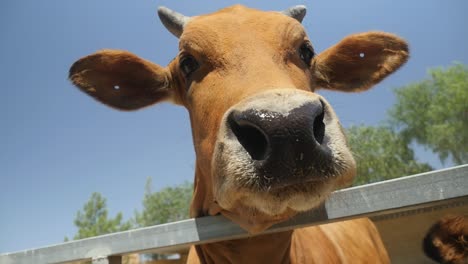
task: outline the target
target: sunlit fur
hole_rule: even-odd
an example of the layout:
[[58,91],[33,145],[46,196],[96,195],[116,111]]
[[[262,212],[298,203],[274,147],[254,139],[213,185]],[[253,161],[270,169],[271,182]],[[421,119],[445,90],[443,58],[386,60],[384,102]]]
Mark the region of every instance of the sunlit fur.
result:
[[[291,102],[276,103],[275,90],[287,97],[298,93],[300,100],[318,100],[315,90],[322,88],[350,92],[365,91],[399,68],[408,59],[408,47],[404,40],[390,33],[372,32],[350,35],[334,46],[317,55],[309,62],[302,61],[298,53],[302,43],[311,42],[302,25],[295,19],[278,12],[265,12],[236,5],[211,14],[192,17],[184,27],[179,40],[179,55],[165,68],[125,51],[103,50],[78,60],[70,69],[70,80],[87,94],[112,107],[123,110],[134,110],[165,100],[185,107],[189,111],[196,159],[194,191],[190,212],[192,217],[222,214],[252,233],[257,234],[274,224],[285,220],[304,210],[317,206],[331,191],[352,181],[355,169],[354,161],[348,149],[339,123],[330,105],[325,101],[327,128],[325,134],[333,157],[320,179],[276,189],[264,185],[256,188],[256,173],[249,165],[249,159],[236,143],[229,142],[229,134],[225,129],[225,114],[243,106],[263,108],[273,105],[279,112]],[[354,220],[239,240],[227,241],[195,246],[189,256],[189,263],[387,263],[389,259],[376,229],[368,219]],[[186,55],[194,56],[200,67],[187,78],[180,73],[179,62]]]

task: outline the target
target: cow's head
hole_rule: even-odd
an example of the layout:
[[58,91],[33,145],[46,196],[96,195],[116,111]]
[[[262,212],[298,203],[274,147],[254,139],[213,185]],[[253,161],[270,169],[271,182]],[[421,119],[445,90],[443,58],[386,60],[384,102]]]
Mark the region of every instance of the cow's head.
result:
[[236,5],[211,14],[189,18],[165,8],[159,8],[159,16],[169,31],[179,38],[179,55],[165,68],[142,59],[126,51],[104,50],[78,60],[70,69],[70,78],[81,90],[107,105],[123,110],[134,110],[165,100],[184,106],[189,111],[196,154],[196,167],[195,188],[191,209],[191,216],[221,213],[252,232],[260,231],[299,212],[315,207],[333,190],[350,182],[355,175],[355,163],[349,150],[339,122],[330,104],[314,91],[320,88],[350,92],[365,91],[396,70],[408,59],[408,45],[395,35],[379,32],[360,33],[346,37],[341,42],[317,55],[301,23],[306,8],[298,5],[283,12],[264,12]]

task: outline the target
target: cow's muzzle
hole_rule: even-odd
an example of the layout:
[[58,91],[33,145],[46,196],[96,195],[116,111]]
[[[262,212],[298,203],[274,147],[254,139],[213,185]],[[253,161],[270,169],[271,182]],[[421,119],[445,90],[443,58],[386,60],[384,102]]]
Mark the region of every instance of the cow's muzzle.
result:
[[[270,189],[313,180],[320,180],[334,174],[329,171],[333,167],[331,150],[328,146],[329,140],[327,133],[327,124],[330,119],[330,110],[324,99],[318,96],[310,97],[298,96],[301,100],[296,99],[293,103],[285,101],[282,97],[286,95],[276,94],[280,95],[267,98],[259,98],[258,106],[255,99],[239,109],[233,108],[228,114],[225,120],[227,129],[232,133],[245,151],[250,156],[251,164],[255,169],[257,178],[255,183]],[[278,99],[276,103],[271,104],[267,107],[261,107],[264,99],[273,100]]]

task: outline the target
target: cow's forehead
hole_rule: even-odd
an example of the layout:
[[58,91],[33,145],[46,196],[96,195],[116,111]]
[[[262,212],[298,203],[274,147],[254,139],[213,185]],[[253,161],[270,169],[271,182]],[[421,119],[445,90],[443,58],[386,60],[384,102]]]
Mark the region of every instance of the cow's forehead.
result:
[[294,19],[277,12],[271,11],[267,12],[249,8],[239,5],[235,5],[210,14],[193,17],[188,24],[184,27],[184,31],[180,39],[180,49],[199,49],[205,51],[211,51],[215,52],[221,46],[227,49],[240,48],[235,46],[242,43],[243,47],[249,48],[249,45],[254,46],[268,46],[281,47],[282,44],[290,45],[291,41],[303,41],[306,35],[302,26],[298,21]]

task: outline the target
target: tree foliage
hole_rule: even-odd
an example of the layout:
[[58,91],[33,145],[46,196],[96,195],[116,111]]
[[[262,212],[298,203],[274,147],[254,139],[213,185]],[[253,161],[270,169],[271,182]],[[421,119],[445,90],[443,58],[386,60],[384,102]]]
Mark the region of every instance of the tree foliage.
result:
[[74,239],[79,239],[127,230],[131,228],[131,224],[128,222],[122,222],[122,213],[120,212],[113,218],[109,218],[106,200],[101,194],[94,192],[91,196],[88,202],[85,203],[82,210],[78,211],[74,221],[75,226],[78,228],[78,232],[74,237]]
[[415,159],[413,150],[409,146],[406,141],[402,140],[400,136],[389,128],[381,126],[380,127],[364,126],[352,126],[347,131],[348,141],[357,163],[357,176],[353,185],[358,185],[385,180],[432,170],[431,166],[425,163],[420,163]]
[[451,158],[455,164],[461,164],[468,163],[468,66],[460,64],[456,64],[445,69],[441,68],[432,69],[428,78],[416,83],[410,84],[395,90],[397,102],[389,113],[392,125],[401,130],[401,134],[404,139],[409,142],[413,140],[429,148],[434,152],[438,154],[440,160],[443,162]]
[[136,224],[140,227],[155,225],[189,218],[189,207],[193,191],[193,184],[186,182],[177,186],[164,188],[157,192],[153,192],[151,188],[151,178],[148,178],[146,185],[143,201],[143,208],[142,212],[136,212],[135,215]]
[[[151,178],[148,178],[146,183],[143,201],[143,208],[142,212],[135,212],[135,221],[138,227],[142,227],[160,224],[187,219],[189,218],[189,208],[193,190],[193,184],[188,182],[183,183],[174,187],[166,187],[157,192],[153,192],[151,187],[152,183]],[[160,260],[167,259],[169,255],[161,254],[146,254],[146,258],[153,260]]]

